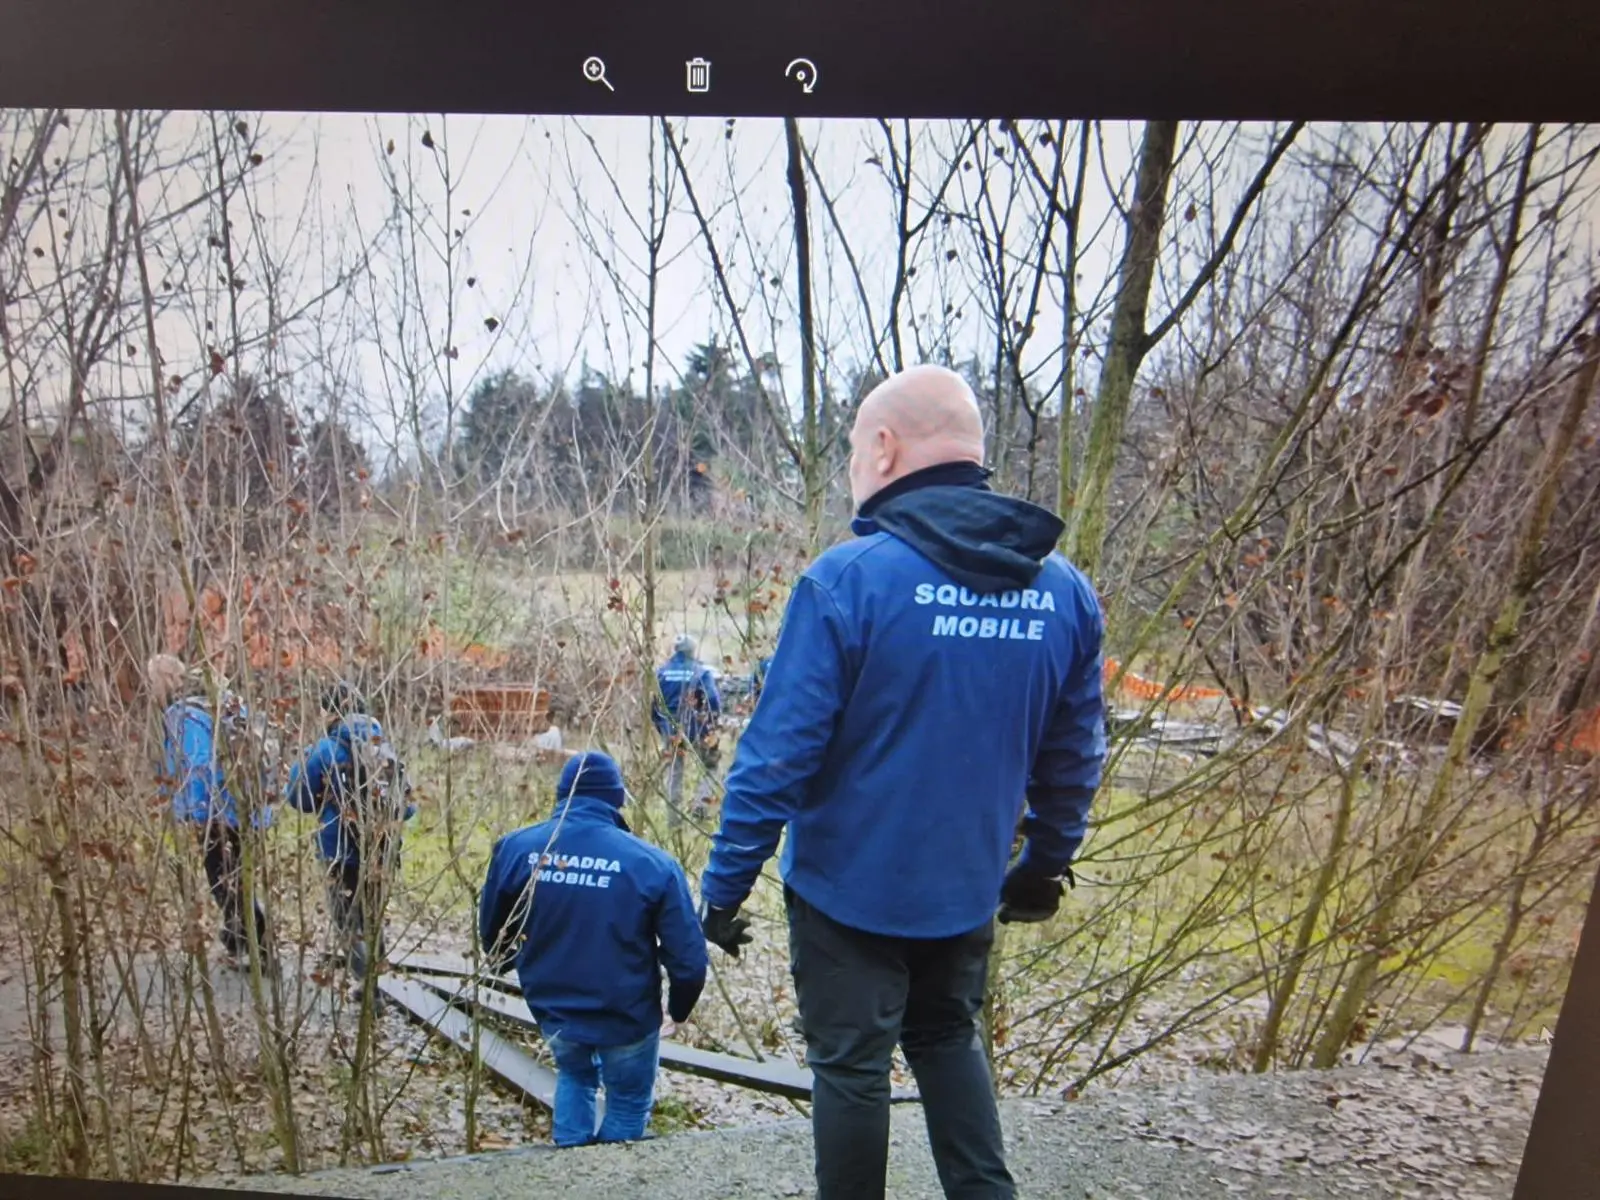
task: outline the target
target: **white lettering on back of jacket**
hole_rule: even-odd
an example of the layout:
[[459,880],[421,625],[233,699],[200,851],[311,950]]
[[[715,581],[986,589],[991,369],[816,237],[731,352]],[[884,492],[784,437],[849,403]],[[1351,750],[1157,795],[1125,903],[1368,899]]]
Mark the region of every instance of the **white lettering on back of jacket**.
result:
[[[610,888],[612,875],[622,873],[619,861],[595,857],[531,852],[527,860],[533,871],[533,877],[537,882],[587,887]],[[605,872],[598,875],[590,872]]]
[[[936,605],[947,608],[993,608],[1002,610],[1057,612],[1053,592],[1030,588],[1009,590],[998,594],[980,594],[952,584],[940,585],[921,583],[915,589],[915,602],[919,605]],[[1041,619],[1023,619],[1018,617],[935,614],[932,630],[933,636],[1024,641],[1041,641],[1044,637],[1045,622]]]

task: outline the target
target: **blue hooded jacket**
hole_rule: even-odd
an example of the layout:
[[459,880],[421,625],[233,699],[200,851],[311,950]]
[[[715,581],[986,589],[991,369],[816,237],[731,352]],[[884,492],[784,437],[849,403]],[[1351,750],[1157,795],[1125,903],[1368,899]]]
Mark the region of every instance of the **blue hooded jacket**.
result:
[[889,937],[938,938],[969,933],[994,917],[1018,825],[1025,811],[1023,865],[1053,876],[1067,868],[1081,844],[1105,755],[1102,686],[1103,614],[1089,581],[1053,549],[1063,523],[1041,507],[988,491],[983,468],[951,463],[905,478],[869,501],[854,524],[858,539],[827,550],[797,581],[787,607],[771,670],[778,683],[764,694],[737,747],[727,783],[720,826],[702,882],[703,901],[719,909],[741,905],[787,826],[781,868],[784,879],[806,902],[846,926]]
[[[379,722],[368,714],[358,713],[342,718],[298,761],[292,765],[286,787],[286,799],[298,812],[319,814],[318,851],[321,858],[334,865],[357,860],[359,844],[356,838],[343,836],[347,826],[341,818],[341,802],[343,798],[342,771],[353,763],[352,738],[366,738],[385,743],[387,738]],[[404,816],[408,821],[416,814],[416,807],[408,802]]]
[[[721,714],[721,700],[712,671],[688,653],[677,653],[658,669],[657,676],[660,697],[653,706],[652,717],[656,729],[664,737],[676,730],[689,742],[696,743],[702,740],[712,725],[707,715]],[[695,703],[697,692],[704,706],[702,710]]]
[[[543,1030],[579,1044],[601,1047],[633,1045],[661,1027],[661,971],[664,966],[672,985],[671,1006],[674,1019],[685,1019],[703,987],[708,965],[706,946],[683,869],[668,853],[628,833],[618,808],[598,797],[579,794],[559,806],[553,819],[506,835],[493,848],[478,912],[480,943],[492,958],[498,943],[503,961],[512,957],[528,1008]],[[541,875],[530,889],[536,862]]]
[[[197,695],[179,700],[166,709],[163,715],[163,765],[159,791],[170,797],[172,816],[179,822],[203,824],[216,820],[231,828],[238,828],[238,802],[224,779],[225,762],[214,737],[212,705],[206,697]],[[271,806],[264,803],[252,820],[254,827],[263,828],[271,825]],[[247,722],[248,712],[241,702],[233,719]]]

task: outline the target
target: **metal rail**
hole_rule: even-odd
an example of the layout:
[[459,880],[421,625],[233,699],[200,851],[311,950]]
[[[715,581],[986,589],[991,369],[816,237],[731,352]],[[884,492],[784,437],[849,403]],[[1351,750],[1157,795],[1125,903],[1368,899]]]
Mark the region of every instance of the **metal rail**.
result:
[[[430,954],[412,954],[391,959],[391,966],[412,975],[415,986],[422,985],[445,1006],[456,1005],[450,1012],[464,1023],[475,1003],[479,1012],[537,1034],[537,1025],[523,1002],[517,982],[509,976],[484,974],[477,976],[479,987],[476,998],[462,985],[474,977],[469,961],[455,956]],[[791,1099],[811,1100],[812,1078],[810,1070],[791,1063],[755,1060],[664,1040],[659,1050],[662,1068]],[[890,1102],[902,1104],[919,1098],[913,1089],[895,1088]]]
[[[435,990],[414,981],[386,976],[378,980],[378,990],[417,1023],[426,1026],[470,1055],[472,1045],[472,1022]],[[527,1098],[549,1109],[553,1108],[556,1079],[555,1072],[537,1062],[523,1050],[488,1028],[480,1027],[478,1045],[484,1066]]]

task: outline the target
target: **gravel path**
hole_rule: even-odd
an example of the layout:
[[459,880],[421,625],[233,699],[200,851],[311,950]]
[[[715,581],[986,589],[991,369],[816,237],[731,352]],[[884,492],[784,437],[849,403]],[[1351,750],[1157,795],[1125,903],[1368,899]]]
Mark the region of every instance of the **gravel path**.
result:
[[[1376,1064],[1332,1071],[1201,1078],[1178,1085],[1091,1089],[1081,1100],[1008,1101],[1003,1107],[1009,1157],[1022,1194],[1078,1200],[1243,1197],[1247,1200],[1419,1197],[1501,1200],[1510,1196],[1548,1052],[1540,1047],[1469,1056],[1408,1052]],[[564,1197],[649,1197],[655,1200],[813,1196],[810,1127],[801,1121],[753,1128],[681,1135],[631,1145],[558,1152],[542,1147],[425,1163],[329,1172],[297,1179],[252,1177],[208,1181],[225,1186],[310,1195],[428,1200],[480,1200],[537,1193],[542,1184]],[[940,1196],[917,1106],[898,1106],[893,1117],[888,1194],[897,1200]]]

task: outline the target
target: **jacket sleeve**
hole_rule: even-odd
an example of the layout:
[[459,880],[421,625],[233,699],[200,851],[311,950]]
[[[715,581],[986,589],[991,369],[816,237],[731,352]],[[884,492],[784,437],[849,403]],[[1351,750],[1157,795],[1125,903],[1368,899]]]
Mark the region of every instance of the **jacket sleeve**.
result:
[[833,597],[811,575],[801,577],[788,603],[771,671],[782,676],[785,686],[764,696],[739,741],[727,781],[722,818],[701,883],[702,899],[715,908],[733,908],[746,900],[761,869],[775,851],[784,827],[803,801],[810,783],[822,764],[837,721],[853,686],[852,632]]
[[1097,600],[1085,585],[1085,604],[1080,621],[1082,639],[1075,668],[1058,700],[1056,709],[1031,769],[1028,791],[1028,810],[1022,827],[1026,842],[1018,867],[1027,870],[1036,870],[1054,878],[1069,868],[1087,832],[1089,808],[1100,783],[1106,752],[1102,665],[1103,620]]
[[330,739],[324,737],[301,759],[292,764],[286,787],[286,799],[297,810],[304,813],[316,813],[323,805],[328,772],[336,768],[335,749]]
[[[496,972],[508,969],[514,956],[512,947],[517,931],[507,931],[515,905],[525,885],[523,880],[515,889],[511,885],[518,882],[514,864],[508,857],[505,840],[501,838],[492,849],[484,885],[480,895],[478,930],[481,950]],[[503,936],[506,944],[496,948]]]
[[686,1021],[704,988],[708,966],[706,944],[685,873],[677,863],[673,863],[667,884],[656,912],[656,931],[662,963],[669,979],[669,1015],[674,1022]]
[[702,673],[702,683],[707,709],[714,714],[720,714],[722,706],[720,694],[717,688],[714,673],[707,667]]

